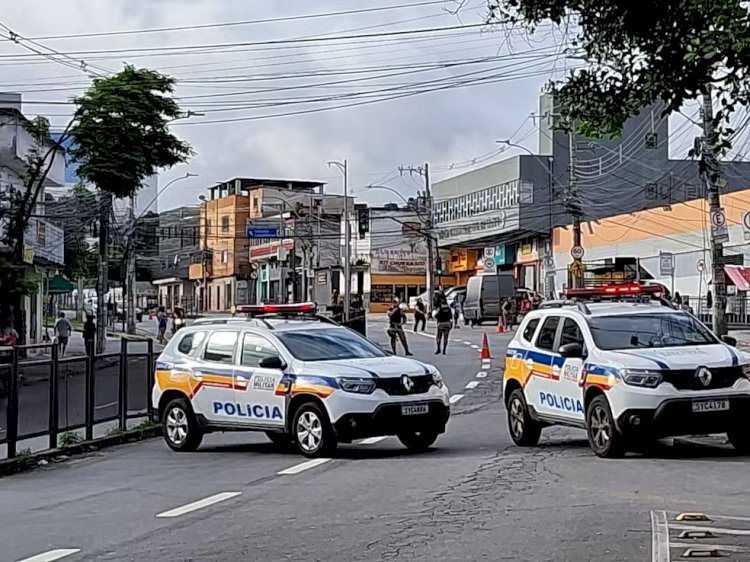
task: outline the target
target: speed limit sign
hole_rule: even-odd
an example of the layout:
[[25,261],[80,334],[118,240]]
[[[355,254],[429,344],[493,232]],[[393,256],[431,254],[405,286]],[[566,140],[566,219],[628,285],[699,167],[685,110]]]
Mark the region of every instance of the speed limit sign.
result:
[[582,259],[585,254],[585,252],[582,246],[578,245],[572,247],[570,253],[573,258],[573,259],[578,260]]

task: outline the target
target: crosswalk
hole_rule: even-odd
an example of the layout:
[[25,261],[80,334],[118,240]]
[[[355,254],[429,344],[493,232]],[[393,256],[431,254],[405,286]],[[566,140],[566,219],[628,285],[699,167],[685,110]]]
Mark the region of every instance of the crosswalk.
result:
[[721,515],[710,513],[683,513],[664,511],[651,511],[652,562],[667,562],[681,560],[718,560],[740,562],[750,561],[750,517],[730,515]]

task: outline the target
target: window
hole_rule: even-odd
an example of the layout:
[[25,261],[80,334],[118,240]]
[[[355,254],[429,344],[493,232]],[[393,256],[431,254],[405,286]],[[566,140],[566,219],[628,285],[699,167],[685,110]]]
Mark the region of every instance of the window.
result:
[[385,353],[378,347],[358,334],[347,328],[332,328],[305,330],[291,330],[279,332],[278,337],[293,356],[302,361],[329,361],[345,359],[360,359],[386,357]]
[[577,323],[573,319],[565,318],[563,325],[559,346],[562,346],[571,343],[576,343],[584,345],[584,341],[582,333]]
[[206,222],[206,232],[207,234],[211,234],[212,222],[209,218]]
[[205,337],[205,332],[196,332],[185,335],[180,341],[177,347],[177,351],[181,353],[186,355],[190,355],[198,347]]
[[227,250],[223,250],[221,254],[221,263],[225,264],[228,263],[229,259],[229,251]]
[[209,338],[204,353],[203,360],[231,364],[233,363],[234,352],[237,336],[237,332],[213,332]]
[[375,284],[371,285],[370,294],[370,303],[387,303],[392,302],[394,294],[393,285],[383,284]]
[[221,219],[221,228],[222,232],[228,232],[230,228],[230,224],[229,217],[224,215]]
[[533,318],[535,319],[530,320],[525,329],[522,335],[523,339],[527,341],[527,342],[531,342],[534,334],[540,321],[541,320],[537,318]]
[[280,356],[278,350],[267,339],[255,334],[245,334],[243,341],[241,364],[247,367],[258,367],[261,359],[274,356]]
[[555,316],[546,318],[537,337],[536,346],[541,349],[551,350],[553,349],[556,331],[559,323],[560,318]]
[[676,311],[667,313],[608,316],[595,317],[588,320],[592,336],[598,348],[605,350],[710,345],[718,343],[712,333],[686,313]]

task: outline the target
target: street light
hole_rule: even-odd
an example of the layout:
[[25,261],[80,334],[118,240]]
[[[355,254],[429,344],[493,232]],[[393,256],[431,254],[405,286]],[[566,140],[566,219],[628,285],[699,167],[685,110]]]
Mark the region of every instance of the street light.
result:
[[328,167],[335,166],[342,172],[344,180],[344,194],[345,238],[344,277],[345,275],[344,290],[345,294],[344,305],[344,321],[349,321],[350,311],[351,287],[351,250],[350,246],[351,238],[351,228],[349,212],[348,183],[348,162],[345,158],[344,162],[332,161],[327,162]]
[[364,187],[367,189],[378,189],[385,190],[389,191],[394,194],[401,199],[408,206],[409,202],[397,189],[382,185],[375,185],[371,184]]
[[174,179],[169,182],[158,191],[156,195],[149,204],[145,207],[141,213],[138,218],[141,218],[146,212],[158,199],[161,194],[168,188],[175,183],[187,179],[191,177],[198,177],[198,174],[188,172],[184,175]]

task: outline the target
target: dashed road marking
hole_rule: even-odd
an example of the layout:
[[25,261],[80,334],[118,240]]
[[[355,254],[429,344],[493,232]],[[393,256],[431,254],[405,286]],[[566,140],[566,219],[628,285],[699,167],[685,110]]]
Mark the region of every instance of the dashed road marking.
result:
[[693,531],[708,531],[715,534],[746,536],[750,536],[750,529],[735,529],[716,527],[712,527],[671,523],[670,527],[674,529]]
[[380,436],[378,437],[374,437],[363,439],[360,443],[360,444],[365,445],[372,445],[380,442],[388,438],[386,437],[388,436]]
[[463,394],[455,394],[450,397],[449,402],[450,404],[454,404],[461,400],[464,396]]
[[424,332],[413,332],[417,335],[418,335],[429,338],[434,339],[436,338],[436,335],[431,334]]
[[652,545],[652,562],[670,562],[670,550],[669,527],[667,519],[667,515],[665,511],[651,511]]
[[465,386],[466,389],[474,389],[479,385],[479,381],[469,381]]
[[18,562],[53,562],[74,554],[81,552],[81,549],[55,549],[57,550],[52,550],[27,558],[21,560]]
[[489,370],[490,368],[490,364],[483,364],[481,367],[482,370]]
[[465,341],[463,343],[468,346],[474,345],[471,342]]
[[331,461],[331,458],[318,458],[298,464],[278,472],[279,475],[294,475],[321,465]]
[[481,371],[477,373],[476,377],[479,378],[486,378],[488,374],[488,372],[486,371]]
[[156,515],[157,518],[173,518],[193,512],[239,496],[243,492],[222,492],[183,506]]
[[475,344],[473,344],[472,343],[471,348],[475,349],[479,349],[479,346]]

